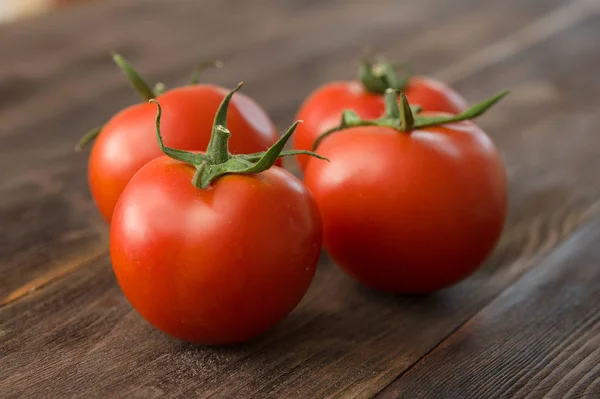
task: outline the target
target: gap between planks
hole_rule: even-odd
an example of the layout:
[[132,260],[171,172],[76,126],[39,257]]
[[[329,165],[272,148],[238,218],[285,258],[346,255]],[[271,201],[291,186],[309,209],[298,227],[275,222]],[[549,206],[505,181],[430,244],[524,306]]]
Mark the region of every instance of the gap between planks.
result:
[[[433,75],[451,85],[482,71],[491,66],[514,56],[533,46],[550,38],[600,12],[600,0],[578,0],[570,2],[551,11],[534,21],[526,27],[498,41],[486,46],[463,60],[437,71]],[[66,277],[77,269],[109,253],[105,248],[96,248],[91,254],[73,259],[59,265],[55,268],[16,289],[0,300],[0,308],[19,300],[38,290],[58,281]],[[401,374],[396,378],[400,377],[463,326],[463,322],[440,341],[440,342]],[[591,218],[597,212],[597,208],[594,212],[587,212],[586,218],[582,219],[560,240],[555,243],[548,251],[560,243],[565,237]],[[528,266],[536,262],[548,252],[544,251],[526,261]]]
[[534,270],[532,265],[541,263],[548,258],[552,256],[554,251],[559,249],[560,245],[566,241],[568,237],[585,228],[587,224],[593,223],[593,217],[600,213],[600,200],[594,202],[582,212],[581,216],[569,232],[567,232],[551,246],[549,246],[529,259],[525,260],[517,261],[523,268],[524,272],[516,276],[512,281],[490,298],[487,304],[483,306],[455,328],[450,331],[439,343],[431,348],[417,360],[404,370],[392,381],[376,393],[373,397],[375,399],[387,399],[386,390],[430,355],[437,349],[453,337],[452,336],[463,328],[467,324],[476,317],[513,285]]

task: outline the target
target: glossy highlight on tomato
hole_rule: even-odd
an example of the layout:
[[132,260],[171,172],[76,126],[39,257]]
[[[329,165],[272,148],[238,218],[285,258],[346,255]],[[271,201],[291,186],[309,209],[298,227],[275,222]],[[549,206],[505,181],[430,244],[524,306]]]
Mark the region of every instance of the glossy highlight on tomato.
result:
[[152,161],[141,169],[125,190],[115,212],[111,228],[111,258],[119,285],[134,308],[155,327],[176,338],[200,344],[226,344],[246,341],[268,330],[294,309],[306,292],[314,275],[321,245],[321,226],[316,203],[304,185],[288,172],[276,166],[258,175],[230,175],[219,178],[208,190],[199,190],[190,183],[194,173],[193,167],[163,156]]
[[[337,265],[361,282],[376,289],[400,293],[429,293],[456,283],[475,271],[493,250],[503,229],[507,206],[507,184],[502,160],[489,137],[474,123],[449,114],[423,113],[410,117],[410,127],[403,117],[400,129],[386,125],[394,113],[390,113],[373,127],[360,122],[324,137],[317,147],[318,154],[329,159],[329,164],[309,161],[305,174],[305,182],[317,200],[323,221],[325,249]],[[404,113],[411,113],[406,101]],[[497,96],[486,108],[501,98]],[[392,92],[391,104],[396,101]],[[440,122],[427,124],[436,119]]]
[[[129,181],[138,170],[151,160],[163,154],[156,143],[154,129],[155,107],[145,102],[133,105],[119,112],[104,125],[96,138],[90,154],[88,166],[88,180],[92,196],[105,220],[110,222],[115,204]],[[191,151],[204,151],[209,141],[214,115],[229,90],[210,84],[194,84],[173,89],[157,96],[141,81],[146,86],[144,99],[156,98],[165,109],[165,116],[162,122],[162,128],[165,142],[170,146]],[[239,133],[232,137],[230,147],[232,153],[249,153],[263,151],[273,144],[279,137],[272,122],[266,113],[256,102],[246,95],[240,94],[232,100],[227,122],[232,130]],[[122,58],[116,58],[123,64]]]
[[217,345],[241,342],[251,339],[271,328],[293,310],[303,297],[313,278],[321,249],[322,231],[320,215],[314,198],[302,182],[285,170],[274,165],[277,157],[296,153],[282,150],[297,124],[293,125],[269,151],[259,154],[231,154],[228,149],[227,106],[238,85],[224,100],[217,114],[210,144],[206,154],[183,151],[166,146],[162,139],[157,121],[157,135],[161,151],[165,154],[149,162],[136,173],[123,192],[115,208],[110,231],[110,250],[113,268],[118,282],[126,297],[143,318],[160,330],[176,338],[198,344]]
[[[375,119],[383,114],[385,107],[383,94],[384,88],[403,89],[410,104],[418,105],[425,111],[433,111],[457,114],[467,109],[467,103],[459,94],[443,83],[429,77],[415,76],[407,77],[404,82],[393,83],[387,80],[399,80],[389,64],[369,64],[361,68],[360,80],[331,82],[322,86],[309,95],[298,111],[296,118],[305,122],[299,126],[293,140],[293,148],[309,150],[313,148],[315,142],[321,134],[339,124],[342,113],[345,109],[350,109],[363,119]],[[306,167],[309,157],[301,155],[295,158],[303,171]],[[372,74],[387,72],[379,80]]]

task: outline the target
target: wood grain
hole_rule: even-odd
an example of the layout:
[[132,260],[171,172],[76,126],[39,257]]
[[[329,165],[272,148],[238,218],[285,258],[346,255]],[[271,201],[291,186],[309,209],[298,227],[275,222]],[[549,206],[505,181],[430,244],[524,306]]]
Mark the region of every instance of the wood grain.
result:
[[[2,214],[0,261],[0,291],[14,294],[0,312],[0,391],[7,396],[100,396],[153,397],[176,396],[317,397],[328,396],[365,397],[377,393],[480,310],[600,208],[599,149],[595,128],[600,121],[594,100],[600,93],[596,69],[600,52],[593,40],[600,34],[599,2],[522,1],[488,2],[462,0],[458,2],[379,2],[374,10],[357,2],[277,2],[273,7],[243,6],[235,2],[203,3],[180,1],[172,16],[161,2],[111,1],[78,7],[1,31],[24,45],[19,51],[6,51],[9,42],[0,42],[0,50],[15,57],[0,66],[0,86],[14,94],[15,103],[0,104],[0,136],[8,149],[0,153],[0,210]],[[198,348],[169,339],[147,325],[128,305],[116,285],[106,255],[106,230],[94,211],[85,186],[85,158],[69,152],[78,134],[135,98],[122,85],[120,76],[101,54],[112,45],[123,50],[140,69],[171,85],[198,58],[223,58],[232,67],[206,76],[229,85],[243,77],[251,94],[262,102],[280,125],[288,124],[299,101],[320,82],[353,74],[352,59],[366,41],[377,42],[392,53],[406,53],[420,69],[444,76],[444,66],[455,72],[469,54],[480,54],[491,43],[508,43],[514,48],[525,35],[537,37],[505,58],[486,62],[466,74],[453,72],[453,83],[473,101],[509,85],[514,93],[481,121],[503,153],[509,174],[512,210],[502,243],[484,269],[461,284],[429,297],[399,297],[374,292],[358,285],[323,259],[313,285],[299,308],[276,329],[252,343],[229,348]],[[527,33],[550,15],[569,15],[570,6],[586,11],[584,19],[571,19],[544,35]],[[28,296],[16,295],[42,275],[55,282]],[[225,14],[224,27],[198,24],[201,7],[205,19],[217,12]],[[49,44],[33,58],[36,41],[31,31],[48,36]],[[90,39],[84,46],[72,41],[71,29],[78,29]],[[189,51],[196,38],[211,35],[197,52]],[[78,264],[58,275],[52,272],[70,264]],[[146,40],[150,25],[156,42]],[[108,17],[115,28],[105,33]],[[305,21],[316,21],[307,31]]]
[[600,301],[600,245],[600,218],[597,217],[556,249],[537,267],[486,307],[430,354],[404,374],[377,398],[495,398],[500,397],[523,398],[600,398],[600,313],[597,306]]
[[600,2],[595,11],[579,24],[515,57],[505,60],[474,75],[470,79],[458,82],[456,86],[466,94],[492,90],[502,80],[512,91],[511,96],[494,111],[481,120],[481,124],[490,134],[503,154],[508,171],[510,186],[509,227],[497,252],[502,259],[499,264],[509,263],[514,270],[525,266],[537,253],[546,252],[575,227],[600,210],[600,170],[597,163],[600,159],[599,139],[594,133],[599,107],[592,99],[600,93],[600,79],[591,72],[592,65],[600,60],[600,54],[588,40],[598,32]]

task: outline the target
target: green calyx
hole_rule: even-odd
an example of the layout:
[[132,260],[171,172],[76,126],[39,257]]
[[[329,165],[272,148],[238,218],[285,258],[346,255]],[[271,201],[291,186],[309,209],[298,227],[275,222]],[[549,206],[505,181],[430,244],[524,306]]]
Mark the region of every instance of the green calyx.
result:
[[[113,60],[116,64],[126,76],[131,85],[141,97],[142,101],[148,101],[163,93],[166,89],[166,86],[162,83],[157,83],[152,89],[148,84],[138,73],[125,58],[123,58],[120,54],[113,52],[112,55]],[[80,139],[75,146],[75,151],[79,152],[97,138],[104,126],[102,125],[94,128],[87,133],[82,137]]]
[[92,129],[79,139],[75,146],[75,151],[78,152],[82,151],[88,144],[96,139],[96,138],[100,133],[104,126],[100,125]]
[[296,121],[281,137],[276,143],[265,152],[234,155],[229,152],[228,144],[231,134],[226,125],[228,107],[232,96],[241,88],[242,82],[237,87],[227,94],[216,113],[212,129],[212,134],[205,153],[194,153],[168,147],[164,144],[160,130],[160,123],[162,111],[159,102],[154,99],[150,101],[155,103],[158,109],[156,119],[156,134],[159,145],[163,153],[173,159],[184,162],[194,167],[196,171],[192,180],[192,184],[199,189],[205,189],[218,177],[228,174],[253,174],[262,172],[272,167],[279,157],[304,154],[313,156],[320,159],[327,160],[311,151],[299,150],[282,151],[285,145],[293,133],[300,121]]
[[[417,105],[409,105],[408,101],[405,95],[402,91],[387,89],[384,96],[385,104],[385,111],[383,116],[374,120],[362,120],[353,110],[345,110],[342,114],[341,121],[339,125],[321,134],[315,142],[312,149],[315,150],[324,138],[338,131],[355,127],[368,126],[376,126],[392,128],[402,133],[409,133],[413,130],[450,123],[473,119],[483,114],[490,108],[508,94],[510,91],[503,91],[471,107],[465,111],[457,115],[441,116],[434,116],[420,115],[421,107]],[[398,95],[400,99],[400,103],[398,103]]]
[[397,74],[397,65],[388,61],[381,57],[379,57],[377,62],[373,63],[367,56],[360,60],[358,74],[358,78],[362,83],[366,90],[373,93],[384,94],[388,89],[397,90],[403,90],[407,84],[412,74],[408,71],[401,75]]
[[[164,83],[158,82],[152,89],[150,86],[131,65],[124,57],[117,53],[113,52],[112,55],[113,60],[125,75],[131,85],[139,95],[144,102],[154,99],[165,92],[168,89]],[[211,67],[221,68],[224,64],[218,60],[216,61],[210,61],[202,62],[196,66],[190,80],[190,84],[199,84],[201,73],[205,70]],[[82,137],[77,143],[75,147],[75,151],[79,152],[95,139],[101,132],[103,125],[92,129]]]
[[[131,85],[138,93],[143,101],[148,101],[155,98],[166,91],[166,87],[163,83],[159,82],[152,89],[149,85],[137,72],[128,61],[123,58],[120,54],[113,53],[113,60],[126,76]],[[194,85],[200,83],[201,74],[207,69],[214,67],[215,68],[221,68],[224,64],[219,60],[203,61],[197,65],[192,74],[188,83]]]
[[113,60],[126,76],[132,86],[140,96],[143,101],[150,101],[148,100],[153,99],[157,96],[154,91],[148,84],[122,56],[116,53],[113,53]]

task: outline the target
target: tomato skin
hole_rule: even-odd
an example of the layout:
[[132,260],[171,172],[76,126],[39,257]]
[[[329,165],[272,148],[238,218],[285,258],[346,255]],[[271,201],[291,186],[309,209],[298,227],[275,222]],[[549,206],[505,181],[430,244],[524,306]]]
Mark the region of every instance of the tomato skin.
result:
[[319,154],[330,159],[330,163],[309,161],[305,174],[305,182],[316,198],[322,216],[325,248],[335,263],[362,283],[377,289],[401,293],[429,293],[456,283],[475,271],[495,247],[503,228],[507,205],[506,177],[502,161],[493,144],[484,132],[471,122],[463,122],[404,133],[385,127],[357,127],[335,133],[324,139],[317,149]]
[[468,104],[464,98],[455,91],[445,84],[441,82],[431,78],[420,76],[416,76],[409,79],[407,86],[404,90],[407,98],[410,104],[420,104],[424,111],[446,112],[452,114],[458,114],[464,111],[468,108]]
[[[156,140],[155,129],[156,105],[141,103],[129,107],[116,114],[103,128],[96,140],[91,151],[88,167],[88,178],[91,192],[95,202],[106,221],[110,223],[115,204],[128,182],[139,169],[151,160],[162,155]],[[209,141],[215,112],[229,90],[213,85],[195,85],[173,89],[157,97],[165,112],[161,125],[161,129],[166,145],[185,150],[196,151],[204,151]],[[272,122],[262,108],[251,99],[240,92],[231,102],[228,118],[228,125],[234,133],[230,140],[231,153],[250,153],[264,151],[276,141],[279,137]]]
[[[352,82],[335,82],[325,85],[313,92],[303,104],[297,114],[295,119],[304,121],[297,128],[292,139],[293,148],[299,150],[312,150],[314,143],[321,133],[340,124],[342,112],[347,109],[351,109],[364,119],[375,119],[382,115],[384,108],[383,96],[366,91],[361,83],[354,81]],[[311,156],[300,155],[295,157],[300,167],[303,171]]]
[[313,278],[320,253],[322,240],[321,220],[314,198],[300,181],[282,168],[274,167],[257,175],[224,175],[202,191],[191,184],[195,168],[163,156],[148,163],[135,175],[124,191],[116,207],[111,225],[110,249],[114,272],[125,295],[136,310],[150,323],[167,334],[186,341],[202,344],[227,344],[245,341],[266,331],[286,316],[301,300]]
[[[304,122],[297,129],[293,137],[293,148],[300,150],[312,150],[314,143],[323,132],[339,125],[343,111],[350,109],[356,112],[362,119],[371,120],[381,117],[384,112],[384,100],[382,95],[369,92],[364,88],[363,84],[357,81],[333,82],[325,85],[313,92],[302,105],[296,117]],[[424,111],[435,111],[456,114],[467,109],[467,102],[457,93],[443,83],[430,78],[416,76],[411,78],[404,90],[410,104],[420,104]],[[305,170],[309,157],[304,155],[295,156],[301,170]]]

